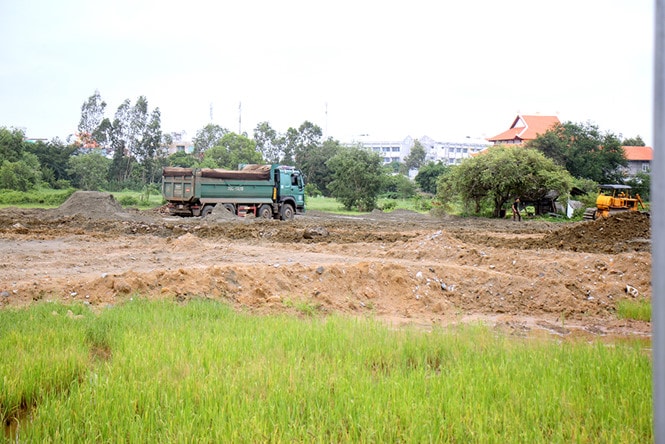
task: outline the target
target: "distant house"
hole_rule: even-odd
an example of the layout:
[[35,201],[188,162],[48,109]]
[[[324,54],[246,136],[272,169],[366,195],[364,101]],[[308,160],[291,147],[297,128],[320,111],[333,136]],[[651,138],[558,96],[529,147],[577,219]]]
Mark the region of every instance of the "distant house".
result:
[[509,129],[493,137],[487,138],[488,142],[492,142],[496,145],[501,144],[521,144],[528,141],[536,139],[538,135],[543,134],[552,128],[560,122],[557,116],[525,115],[517,115]]
[[626,176],[633,177],[642,172],[647,173],[651,171],[651,164],[653,160],[653,148],[646,146],[623,146],[625,156],[628,162],[628,165],[625,171]]

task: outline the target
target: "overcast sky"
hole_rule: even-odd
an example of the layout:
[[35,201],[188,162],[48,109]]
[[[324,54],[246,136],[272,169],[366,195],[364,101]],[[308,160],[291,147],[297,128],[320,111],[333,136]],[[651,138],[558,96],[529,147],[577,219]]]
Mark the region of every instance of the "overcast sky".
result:
[[107,116],[111,118],[123,100],[146,96],[151,110],[160,107],[163,132],[186,131],[191,136],[211,121],[232,131],[252,132],[258,122],[267,121],[281,133],[308,120],[320,126],[326,135],[346,142],[366,133],[371,140],[429,136],[437,140],[467,137],[491,137],[507,129],[518,113],[556,115],[563,121],[590,122],[623,137],[641,136],[647,144],[652,144],[652,116],[654,5],[652,0],[501,0],[433,1],[293,0],[179,1],[1,0],[0,5],[0,126],[24,128],[28,137],[64,138],[76,131],[83,102],[97,90],[107,105]]

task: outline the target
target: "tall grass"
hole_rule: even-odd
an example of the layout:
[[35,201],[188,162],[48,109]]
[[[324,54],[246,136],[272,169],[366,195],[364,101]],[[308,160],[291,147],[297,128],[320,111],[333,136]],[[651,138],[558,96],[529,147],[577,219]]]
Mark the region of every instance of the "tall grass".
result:
[[[46,390],[36,399],[30,417],[19,430],[21,442],[431,442],[648,442],[652,440],[650,360],[638,344],[597,344],[520,340],[499,335],[480,325],[428,332],[407,329],[394,331],[372,321],[336,317],[299,319],[280,316],[258,317],[237,313],[219,303],[202,300],[182,304],[136,300],[78,319],[56,316],[67,340],[50,346],[49,356],[63,356],[58,351],[73,347],[84,362],[84,348],[107,350],[102,356],[89,353],[86,371],[62,372],[62,359],[46,360],[41,375],[55,373],[67,390]],[[3,343],[2,350],[19,362],[30,357],[19,352],[24,331],[6,320],[19,315],[0,311],[3,338],[8,335],[16,340]],[[41,376],[8,379],[13,366],[2,366],[0,381],[4,381],[0,405],[6,405],[5,391],[20,393],[25,385],[43,385]],[[43,315],[34,326],[35,332],[50,330]],[[45,308],[37,307],[26,311],[28,317]]]
[[645,299],[634,300],[622,299],[617,304],[617,317],[624,319],[632,319],[646,321],[651,321],[651,305],[650,301]]

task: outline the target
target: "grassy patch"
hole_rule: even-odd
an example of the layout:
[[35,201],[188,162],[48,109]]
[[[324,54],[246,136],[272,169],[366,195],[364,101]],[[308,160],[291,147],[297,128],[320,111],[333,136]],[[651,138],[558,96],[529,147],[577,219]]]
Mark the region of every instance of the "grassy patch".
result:
[[[235,312],[221,303],[198,299],[184,304],[164,301],[150,302],[138,298],[95,314],[83,310],[68,316],[66,307],[42,303],[24,311],[0,310],[2,363],[0,369],[2,420],[7,420],[18,398],[32,399],[31,412],[18,429],[20,442],[50,442],[57,436],[71,442],[506,442],[652,442],[651,367],[649,357],[637,343],[597,344],[523,340],[504,337],[480,325],[428,332],[406,329],[394,331],[376,322],[337,317],[252,316]],[[107,349],[103,360],[90,351],[99,348]]]
[[645,321],[651,321],[651,302],[645,299],[631,300],[625,299],[617,302],[617,316],[622,319],[631,319]]
[[58,207],[68,199],[76,190],[72,189],[60,190],[44,189],[25,192],[9,190],[0,190],[0,207],[15,206],[25,208],[51,208]]

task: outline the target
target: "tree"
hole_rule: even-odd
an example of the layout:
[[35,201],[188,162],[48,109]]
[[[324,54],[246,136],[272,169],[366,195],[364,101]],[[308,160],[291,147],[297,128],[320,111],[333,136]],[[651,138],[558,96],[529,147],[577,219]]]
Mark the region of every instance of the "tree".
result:
[[620,167],[625,167],[627,163],[621,142],[616,135],[609,132],[603,133],[594,124],[576,124],[568,122],[557,126],[525,144],[529,148],[536,149],[566,168],[574,177],[591,179],[599,183],[622,183],[623,179]]
[[159,161],[167,156],[162,144],[161,119],[161,114],[159,108],[155,108],[151,114],[148,122],[144,129],[139,141],[136,151],[136,158],[140,161],[142,169],[142,182],[145,184],[153,183],[159,180],[157,173]]
[[407,177],[401,174],[392,174],[387,176],[386,174],[383,185],[382,190],[386,197],[396,199],[407,199],[416,196],[416,184]]
[[207,150],[219,145],[224,136],[229,133],[229,130],[215,124],[210,123],[203,128],[197,131],[196,135],[193,140],[194,148],[194,154],[197,158],[202,159],[206,151]]
[[26,144],[26,150],[35,155],[38,159],[43,180],[45,180],[50,186],[55,188],[67,186],[67,182],[71,179],[67,171],[69,159],[77,150],[76,145],[64,145],[58,138],[46,143],[39,141],[33,144]]
[[17,129],[8,129],[4,127],[0,127],[0,164],[4,161],[14,162],[20,159],[24,151],[24,133]]
[[289,128],[285,136],[284,151],[284,162],[290,161],[300,168],[308,151],[316,147],[320,144],[320,140],[322,136],[322,131],[320,127],[308,121],[304,121],[297,129],[293,128]]
[[72,157],[69,161],[69,166],[68,171],[71,176],[74,183],[78,188],[85,190],[91,190],[98,191],[106,186],[108,171],[111,161],[98,152],[91,152],[93,153],[82,154]]
[[441,176],[438,185],[437,197],[444,202],[456,195],[465,200],[475,202],[476,212],[480,212],[480,203],[486,200],[493,205],[493,214],[497,218],[504,204],[515,197],[519,197],[524,201],[542,199],[549,191],[557,191],[560,195],[567,194],[573,183],[573,177],[563,168],[537,150],[516,146],[498,146],[487,149],[482,155],[466,159],[452,170],[451,174]]
[[34,188],[38,184],[41,179],[39,167],[39,159],[33,154],[25,152],[18,161],[13,162],[5,160],[0,164],[0,189],[9,189],[24,192]]
[[436,194],[437,188],[437,181],[440,176],[446,174],[450,171],[450,167],[440,161],[436,163],[430,162],[420,167],[418,173],[415,178],[415,181],[423,192],[432,194]]
[[101,125],[104,119],[104,115],[106,104],[101,98],[99,91],[95,90],[94,94],[81,106],[81,118],[78,127],[78,140],[77,144],[86,148],[93,148],[99,146],[104,140],[103,129]]
[[422,144],[416,139],[414,142],[414,146],[411,149],[409,155],[406,156],[402,165],[402,173],[408,175],[410,170],[419,169],[424,162],[427,154]]
[[251,139],[244,135],[239,135],[231,132],[224,135],[217,146],[209,149],[205,152],[204,159],[202,166],[232,169],[236,170],[239,164],[249,164],[264,163],[260,153],[256,149],[256,143]]
[[167,158],[167,165],[172,166],[193,168],[196,167],[199,161],[196,157],[183,151],[179,151],[174,153]]
[[634,138],[628,138],[623,140],[622,145],[623,146],[645,146],[645,142],[642,140],[641,136],[638,135]]
[[300,153],[299,167],[303,173],[308,183],[313,184],[326,196],[331,195],[327,185],[332,181],[332,175],[329,167],[327,161],[332,158],[339,152],[342,147],[338,140],[329,139],[318,145],[312,145]]
[[326,163],[332,174],[332,180],[328,186],[332,196],[341,202],[348,211],[356,206],[359,211],[372,211],[376,206],[377,198],[382,186],[384,175],[381,157],[376,153],[355,147],[351,148],[344,147]]
[[264,159],[269,163],[279,163],[282,153],[282,146],[284,143],[284,138],[279,136],[276,130],[273,129],[268,122],[260,122],[254,130],[253,133],[254,141],[256,142],[257,148],[261,153]]

